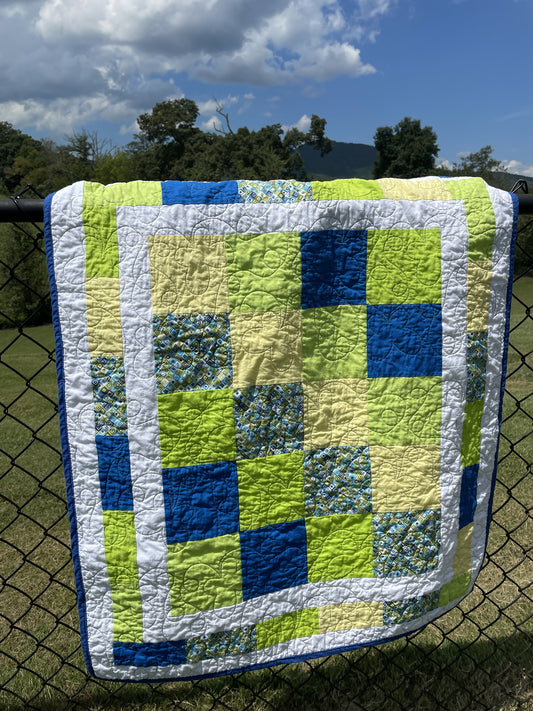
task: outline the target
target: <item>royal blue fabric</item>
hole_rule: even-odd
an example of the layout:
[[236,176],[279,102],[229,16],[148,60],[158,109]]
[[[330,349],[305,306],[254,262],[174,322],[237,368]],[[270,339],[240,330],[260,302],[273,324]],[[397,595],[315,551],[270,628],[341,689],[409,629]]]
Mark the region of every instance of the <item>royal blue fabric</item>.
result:
[[164,205],[183,204],[226,204],[239,202],[238,185],[236,181],[211,182],[177,181],[167,181],[161,183],[162,191],[162,201]]
[[441,306],[437,304],[405,304],[401,305],[368,305],[367,310],[367,359],[368,377],[400,377],[433,376],[441,375],[442,367],[442,325]]
[[212,463],[186,467],[162,469],[167,539],[168,544],[216,537],[238,532],[239,528],[238,487],[238,480],[235,462]]
[[248,531],[244,531],[240,534],[243,595],[245,600],[289,587],[307,583],[307,549],[305,521],[301,520],[271,525]]
[[102,499],[102,509],[107,510],[133,510],[133,498],[132,489],[129,445],[127,436],[95,436],[98,459],[100,484]]
[[327,230],[329,231],[301,232],[301,267],[302,289],[302,309],[344,304],[366,304],[366,279],[367,231],[353,230]]
[[477,503],[477,483],[479,464],[475,464],[464,468],[462,476],[460,500],[459,528],[462,528],[473,521],[475,511]]
[[173,664],[182,664],[186,663],[186,644],[184,639],[177,641],[168,641],[156,643],[113,643],[113,651],[115,664],[120,665],[128,665],[145,667],[154,666],[167,666]]

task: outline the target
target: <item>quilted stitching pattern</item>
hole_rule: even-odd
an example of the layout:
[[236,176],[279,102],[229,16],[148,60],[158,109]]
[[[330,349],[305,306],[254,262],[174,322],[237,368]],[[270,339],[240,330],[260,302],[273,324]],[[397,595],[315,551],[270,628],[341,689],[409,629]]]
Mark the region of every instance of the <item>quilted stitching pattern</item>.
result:
[[105,679],[153,679],[202,676],[367,644],[410,632],[443,612],[469,591],[483,558],[497,435],[514,211],[511,198],[477,180],[386,181],[173,183],[136,183],[120,186],[73,185],[48,201],[47,247],[62,349],[59,360],[66,467],[72,513],[76,509],[80,612],[89,630],[84,645],[88,666]]

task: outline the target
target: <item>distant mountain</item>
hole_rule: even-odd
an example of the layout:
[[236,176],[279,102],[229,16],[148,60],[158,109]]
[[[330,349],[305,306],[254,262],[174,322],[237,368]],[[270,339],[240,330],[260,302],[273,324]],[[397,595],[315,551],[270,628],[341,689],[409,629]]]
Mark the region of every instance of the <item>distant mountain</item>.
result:
[[[311,179],[328,180],[340,178],[361,178],[368,179],[372,178],[373,165],[377,157],[377,152],[374,146],[364,144],[332,141],[333,148],[331,152],[321,157],[319,151],[306,144],[299,149],[306,171]],[[523,179],[527,181],[530,191],[533,192],[533,177],[510,173],[495,171],[490,183],[505,190],[511,190],[518,180]]]
[[519,180],[525,180],[528,185],[528,188],[533,191],[533,177],[529,176],[525,176],[518,174],[495,171],[494,175],[496,179],[494,182],[497,187],[510,191]]
[[363,178],[368,179],[372,177],[372,169],[377,156],[377,152],[373,145],[332,141],[333,147],[330,152],[321,157],[320,152],[309,145],[305,145],[299,149],[307,172],[310,177],[322,180],[329,180],[339,178]]

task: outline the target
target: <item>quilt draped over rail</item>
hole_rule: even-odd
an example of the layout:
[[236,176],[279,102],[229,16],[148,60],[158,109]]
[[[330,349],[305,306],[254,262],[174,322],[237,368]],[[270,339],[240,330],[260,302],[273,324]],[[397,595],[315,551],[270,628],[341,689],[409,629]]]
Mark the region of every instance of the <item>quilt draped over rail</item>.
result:
[[79,182],[46,198],[45,226],[57,351],[61,431],[83,648],[89,671],[101,678],[120,680],[196,678],[302,659],[375,644],[415,631],[453,607],[470,591],[484,558],[494,479],[506,358],[513,245],[517,209],[514,197],[477,179],[341,180],[326,182],[136,182],[109,186]]

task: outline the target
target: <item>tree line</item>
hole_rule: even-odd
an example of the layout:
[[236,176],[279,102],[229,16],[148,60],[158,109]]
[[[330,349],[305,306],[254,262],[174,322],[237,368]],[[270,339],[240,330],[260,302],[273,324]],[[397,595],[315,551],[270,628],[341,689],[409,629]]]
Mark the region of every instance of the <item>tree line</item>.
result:
[[127,146],[118,148],[88,131],[75,132],[62,146],[47,140],[38,141],[5,122],[0,122],[0,193],[13,194],[29,182],[45,194],[78,180],[91,180],[105,184],[133,180],[209,180],[293,178],[303,180],[307,177],[298,148],[308,143],[323,154],[331,149],[331,142],[325,135],[326,120],[313,114],[307,133],[292,127],[285,132],[280,124],[267,125],[255,131],[243,126],[234,131],[222,106],[216,107],[224,127],[205,132],[196,125],[200,110],[194,101],[184,98],[157,103],[150,112],[144,113],[137,118],[138,132]]
[[[6,122],[0,122],[0,195],[13,195],[29,182],[43,193],[49,193],[78,180],[91,180],[105,184],[133,180],[209,180],[250,179],[263,180],[292,178],[304,181],[308,176],[298,149],[306,143],[324,154],[331,150],[331,140],[325,135],[326,121],[313,113],[307,133],[293,127],[285,131],[279,122],[252,131],[245,126],[234,130],[222,104],[216,110],[222,127],[213,126],[213,131],[204,131],[196,125],[199,114],[198,104],[187,98],[158,102],[150,112],[140,114],[137,120],[138,132],[128,145],[118,148],[96,134],[83,130],[67,137],[63,146],[48,140],[37,140]],[[437,166],[436,161],[439,151],[436,132],[430,126],[422,126],[419,120],[406,117],[396,125],[376,128],[374,143],[378,156],[374,166],[374,177],[409,178],[432,174],[463,175],[480,175],[494,183],[496,171],[504,172],[503,164],[492,157],[492,146],[486,146],[451,166]]]
[[[128,145],[118,148],[96,134],[83,130],[68,136],[64,144],[59,145],[50,140],[37,140],[6,122],[0,121],[0,196],[16,195],[25,185],[32,184],[41,194],[47,194],[79,180],[90,180],[105,184],[134,180],[206,180],[253,179],[257,180],[290,179],[305,180],[309,178],[298,149],[307,143],[324,155],[331,150],[331,141],[326,135],[326,120],[313,113],[307,132],[294,128],[285,130],[278,122],[253,131],[244,126],[234,130],[222,104],[216,108],[220,124],[205,132],[196,125],[199,114],[198,104],[187,98],[158,102],[152,109],[137,118],[138,132]],[[388,177],[409,178],[431,175],[478,175],[497,187],[504,166],[492,156],[492,146],[486,146],[450,166],[436,166],[439,151],[436,132],[416,119],[405,117],[397,125],[377,128],[374,137],[377,156],[373,173],[374,178]],[[39,293],[47,294],[47,280],[43,252],[27,237],[5,225],[0,227],[0,327],[47,321],[50,316],[48,300],[43,301]],[[533,229],[522,238],[528,251],[533,252]],[[521,254],[521,261],[529,259]]]

